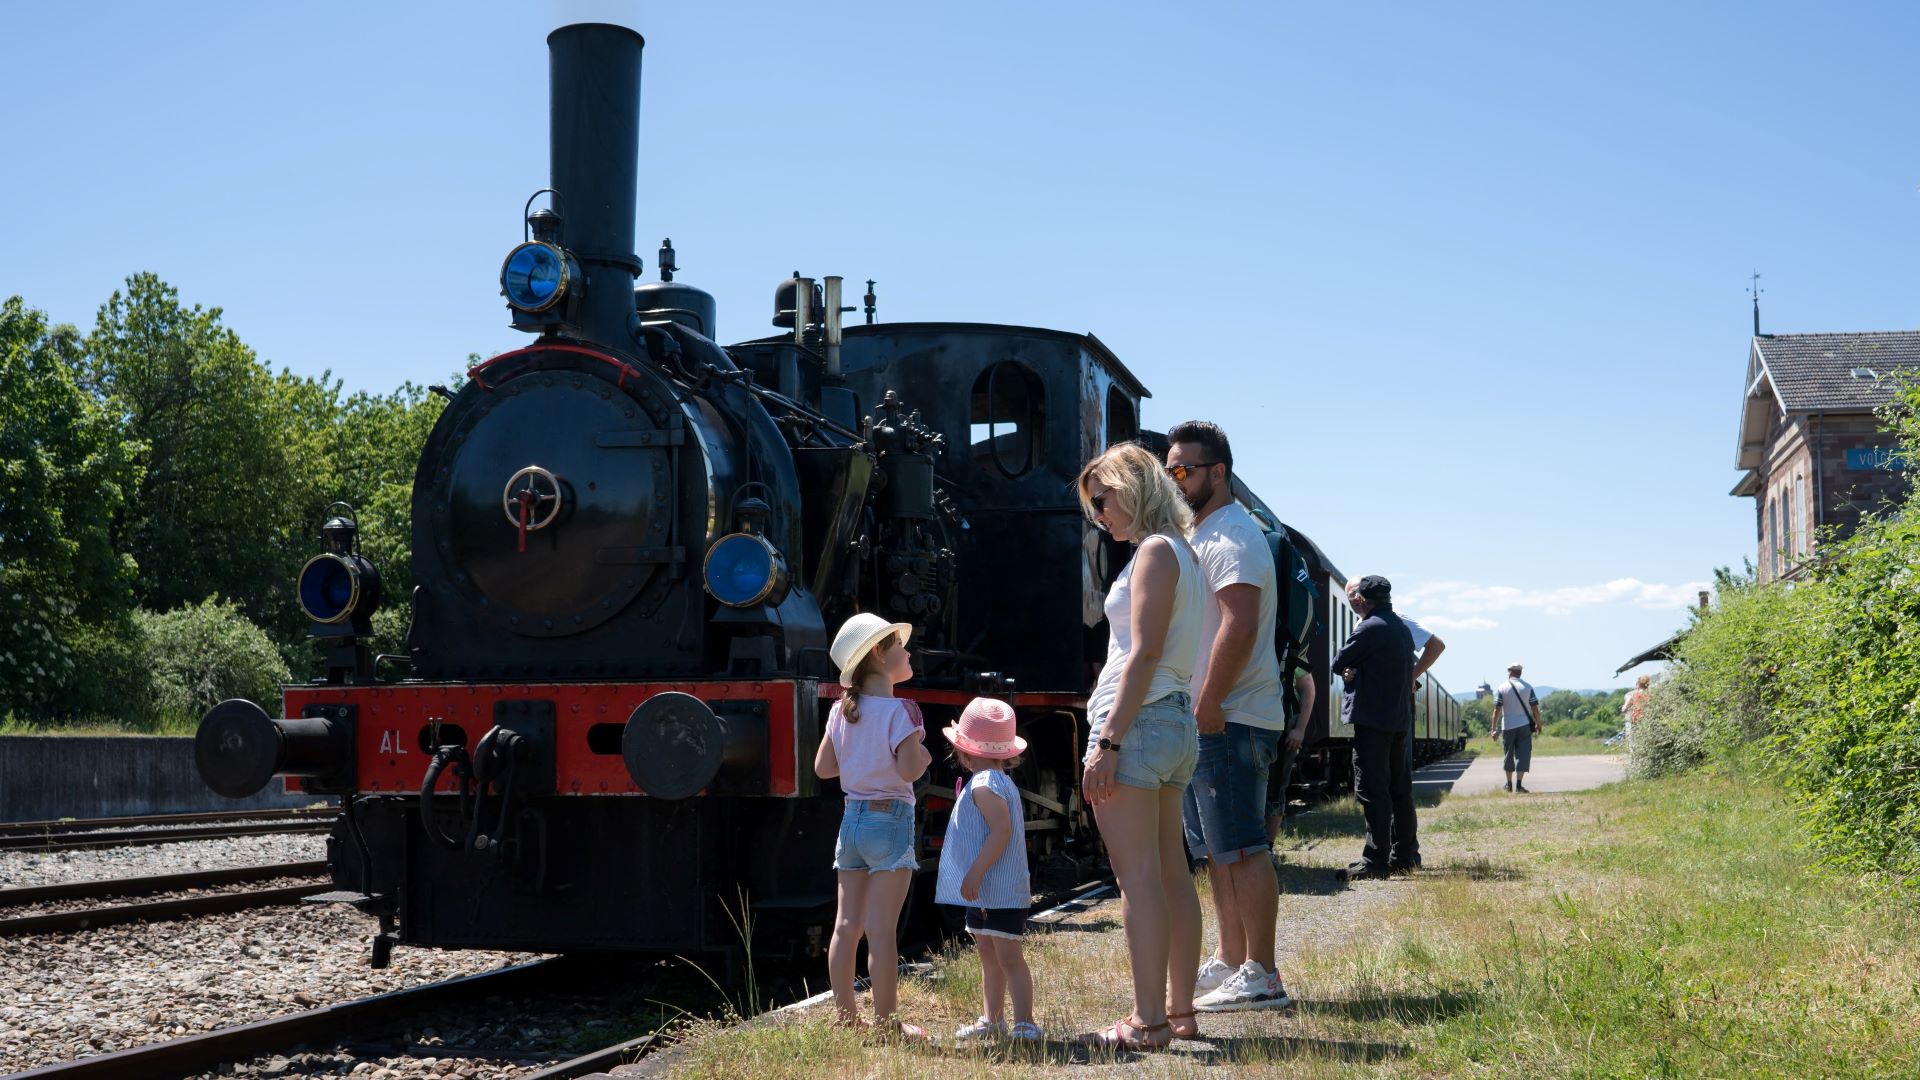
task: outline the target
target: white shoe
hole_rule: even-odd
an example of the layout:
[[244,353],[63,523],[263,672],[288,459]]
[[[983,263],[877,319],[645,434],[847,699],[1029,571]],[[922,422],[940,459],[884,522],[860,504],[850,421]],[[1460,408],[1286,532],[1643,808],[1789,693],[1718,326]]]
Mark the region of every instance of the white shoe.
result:
[[1011,1027],[1008,1033],[1008,1037],[1016,1041],[1044,1041],[1044,1031],[1033,1021],[1017,1021]]
[[1196,999],[1194,1006],[1198,1012],[1225,1012],[1289,1008],[1293,1004],[1276,972],[1268,972],[1255,961],[1249,960],[1225,979],[1216,989]]
[[984,1015],[974,1021],[962,1026],[956,1030],[954,1038],[959,1041],[983,1039],[998,1039],[1006,1036],[1007,1030],[1004,1023],[991,1021]]
[[1209,993],[1221,985],[1236,972],[1236,968],[1220,960],[1215,956],[1210,956],[1198,970],[1194,991],[1196,995]]

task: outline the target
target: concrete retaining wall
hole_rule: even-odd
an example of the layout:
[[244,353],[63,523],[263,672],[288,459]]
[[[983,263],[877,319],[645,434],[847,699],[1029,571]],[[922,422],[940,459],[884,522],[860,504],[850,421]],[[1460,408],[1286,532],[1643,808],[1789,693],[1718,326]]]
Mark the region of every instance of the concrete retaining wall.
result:
[[277,780],[252,798],[233,800],[219,796],[206,787],[194,766],[194,740],[190,737],[125,736],[108,737],[0,736],[0,822],[300,806],[317,801],[312,795],[286,796]]

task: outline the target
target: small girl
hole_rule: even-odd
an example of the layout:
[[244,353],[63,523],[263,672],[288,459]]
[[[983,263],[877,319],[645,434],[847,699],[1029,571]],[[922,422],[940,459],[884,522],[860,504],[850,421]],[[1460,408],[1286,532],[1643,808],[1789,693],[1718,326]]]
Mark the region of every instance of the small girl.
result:
[[[964,907],[965,928],[976,937],[983,968],[984,1014],[957,1030],[957,1040],[1002,1037],[1038,1042],[1044,1035],[1034,1020],[1032,975],[1023,955],[1024,930],[1031,899],[1021,796],[1006,770],[1015,767],[1028,742],[1016,734],[1015,712],[1007,703],[994,699],[976,698],[967,705],[956,724],[944,730],[959,765],[971,776],[959,788],[957,800],[949,818],[938,871],[936,902]],[[1010,996],[1014,1022],[1008,1029],[1002,1005]]]
[[833,706],[813,764],[819,778],[839,777],[846,802],[836,844],[837,912],[828,953],[829,973],[839,1023],[861,1026],[855,990],[855,969],[859,942],[865,937],[876,1024],[920,1041],[930,1039],[924,1029],[897,1021],[898,948],[895,934],[903,903],[916,870],[914,784],[930,764],[921,715],[915,702],[893,696],[894,686],[913,675],[906,644],[912,627],[863,612],[852,617],[838,631],[829,653],[840,672],[843,695]]

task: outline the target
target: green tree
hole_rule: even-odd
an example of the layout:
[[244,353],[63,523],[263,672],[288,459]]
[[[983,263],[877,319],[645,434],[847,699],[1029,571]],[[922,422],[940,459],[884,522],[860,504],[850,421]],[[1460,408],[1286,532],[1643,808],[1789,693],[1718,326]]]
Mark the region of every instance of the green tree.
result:
[[127,619],[136,567],[132,559],[115,549],[112,519],[141,478],[137,459],[145,447],[124,439],[110,416],[84,391],[74,374],[80,347],[72,327],[49,328],[46,318],[15,296],[0,304],[0,612],[0,713],[15,709],[39,714],[59,699],[80,670],[70,643],[82,626],[111,626]]
[[221,309],[182,306],[177,291],[151,274],[135,274],[103,306],[85,343],[87,384],[143,447],[144,479],[119,522],[119,540],[138,562],[136,597],[145,609],[169,610],[213,596],[237,600],[286,647],[298,640],[300,620],[290,580],[314,544],[318,511],[332,476],[324,448],[336,409],[337,387],[283,373],[276,378],[221,320]]

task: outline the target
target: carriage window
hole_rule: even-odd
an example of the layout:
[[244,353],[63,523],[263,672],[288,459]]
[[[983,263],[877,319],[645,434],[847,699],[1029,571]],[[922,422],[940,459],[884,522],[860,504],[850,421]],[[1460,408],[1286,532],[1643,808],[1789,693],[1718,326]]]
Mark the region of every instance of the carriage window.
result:
[[1118,385],[1109,386],[1107,397],[1107,434],[1106,445],[1110,446],[1135,438],[1138,433],[1138,419],[1135,404],[1122,391]]
[[1028,472],[1038,461],[1041,423],[1044,417],[1044,392],[1037,374],[1019,362],[1006,361],[989,366],[977,379],[971,393],[969,439],[974,460],[983,467],[994,469],[1011,479]]

